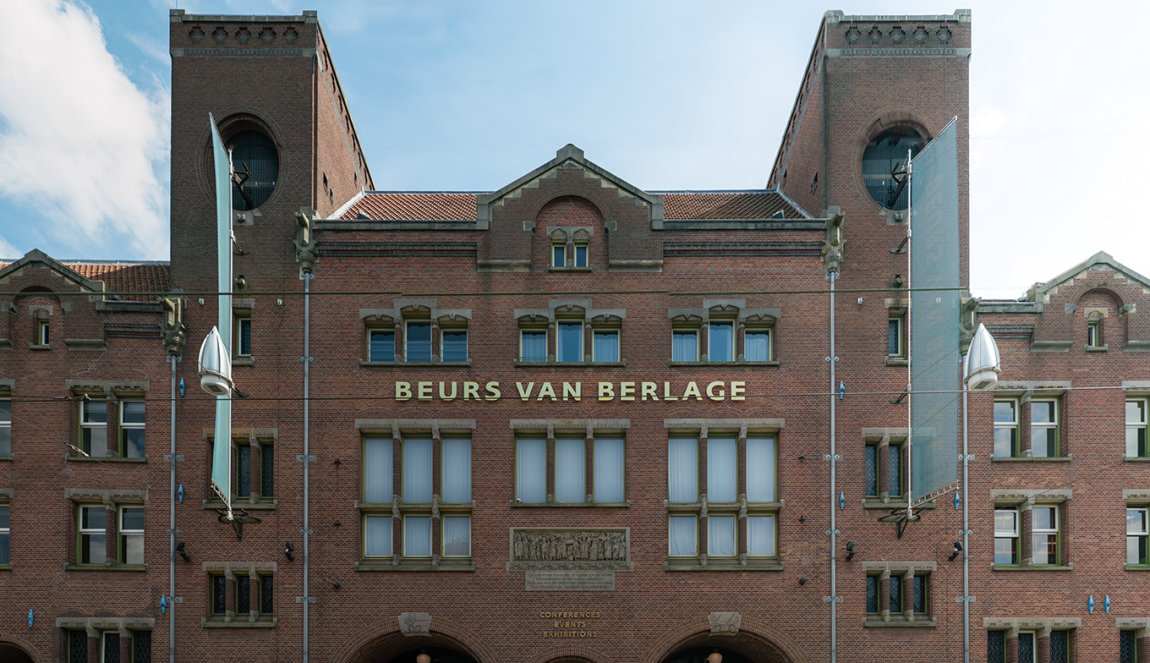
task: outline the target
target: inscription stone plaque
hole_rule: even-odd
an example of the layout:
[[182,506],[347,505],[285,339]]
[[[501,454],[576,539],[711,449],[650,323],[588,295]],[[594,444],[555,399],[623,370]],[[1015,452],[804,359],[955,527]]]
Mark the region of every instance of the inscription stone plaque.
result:
[[528,570],[525,575],[525,591],[615,591],[615,572],[611,570]]

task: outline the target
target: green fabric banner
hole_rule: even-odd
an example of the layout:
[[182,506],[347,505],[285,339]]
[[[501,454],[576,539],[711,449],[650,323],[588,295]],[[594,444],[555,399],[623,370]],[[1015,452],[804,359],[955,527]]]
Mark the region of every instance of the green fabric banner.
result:
[[[213,147],[214,181],[216,196],[216,219],[218,270],[218,330],[228,357],[231,357],[232,337],[232,239],[231,228],[232,206],[231,202],[232,172],[230,155],[226,149],[213,117],[209,114]],[[231,420],[232,396],[216,396],[216,412],[211,479],[212,486],[231,512]]]

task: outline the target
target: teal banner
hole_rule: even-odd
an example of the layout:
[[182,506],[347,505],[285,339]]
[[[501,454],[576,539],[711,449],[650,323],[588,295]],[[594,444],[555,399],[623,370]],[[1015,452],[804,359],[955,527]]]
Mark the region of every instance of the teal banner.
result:
[[[213,175],[216,197],[216,223],[218,270],[218,330],[228,357],[232,355],[232,244],[231,229],[232,207],[231,201],[232,175],[231,161],[213,117],[209,115],[213,148]],[[211,479],[212,486],[231,512],[231,395],[216,397],[216,416],[213,447]]]

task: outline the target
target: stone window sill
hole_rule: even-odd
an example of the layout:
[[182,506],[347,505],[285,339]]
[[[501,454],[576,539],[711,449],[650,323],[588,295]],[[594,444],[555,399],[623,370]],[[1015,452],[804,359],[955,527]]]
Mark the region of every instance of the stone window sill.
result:
[[133,458],[118,456],[108,456],[100,457],[90,456],[70,455],[65,458],[70,462],[96,462],[103,463],[107,462],[133,464],[144,464],[148,462],[147,457],[137,458]]
[[248,618],[213,616],[214,617],[204,618],[202,622],[203,628],[223,628],[240,629],[257,628],[262,629],[275,628],[277,624],[277,619],[266,617],[260,617],[254,620]]
[[1071,462],[1073,457],[1070,453],[1064,456],[1058,456],[1036,457],[1030,456],[1008,457],[996,457],[992,456],[990,459],[992,463],[1023,463],[1044,462],[1067,463]]
[[[278,506],[278,500],[274,498],[257,498],[253,499],[243,498],[234,498],[232,504],[233,508],[240,508],[248,510],[275,510]],[[202,507],[206,510],[221,510],[226,508],[223,502],[217,499],[202,500]]]
[[514,364],[516,368],[546,368],[550,369],[568,367],[572,368],[599,367],[626,367],[626,361],[614,362],[597,362],[593,361],[575,362],[542,361],[528,362],[518,360]]
[[466,368],[472,365],[470,360],[457,362],[441,361],[419,362],[408,362],[400,360],[394,361],[382,361],[360,360],[358,365],[365,368],[386,367],[424,367],[433,368],[437,367],[444,368]]
[[936,620],[926,615],[916,617],[912,619],[899,615],[901,616],[893,616],[885,620],[881,617],[877,616],[869,616],[864,619],[863,626],[866,628],[933,628],[937,626]]
[[992,564],[992,571],[1018,572],[1069,572],[1073,570],[1072,564]]
[[781,364],[778,360],[762,361],[746,361],[742,360],[734,361],[713,362],[709,361],[672,361],[668,362],[670,367],[703,367],[726,366],[746,366],[769,367],[777,367]]
[[775,572],[784,571],[784,565],[782,561],[774,558],[749,558],[744,561],[737,558],[709,559],[704,563],[695,558],[672,558],[665,561],[665,571],[672,572],[722,571],[754,571]]
[[375,572],[475,572],[475,562],[470,558],[452,558],[448,559],[440,558],[437,562],[429,558],[411,559],[375,558],[368,558],[359,560],[356,566],[356,571]]
[[232,360],[232,367],[238,367],[242,366],[247,367],[251,367],[255,366],[255,359],[251,356],[243,356],[239,357],[234,357]]
[[535,508],[628,508],[631,504],[630,500],[622,502],[602,503],[591,502],[571,503],[555,503],[551,502],[539,503],[530,503],[514,501],[510,502],[509,506],[513,508],[526,508],[530,509]]
[[906,367],[910,364],[907,358],[899,356],[887,356],[885,360],[885,366],[890,367]]
[[1124,570],[1128,571],[1143,572],[1150,572],[1150,564],[1130,564],[1128,563],[1124,565]]
[[147,565],[138,565],[116,564],[103,565],[75,564],[70,563],[65,565],[65,571],[96,572],[110,571],[117,572],[147,572]]

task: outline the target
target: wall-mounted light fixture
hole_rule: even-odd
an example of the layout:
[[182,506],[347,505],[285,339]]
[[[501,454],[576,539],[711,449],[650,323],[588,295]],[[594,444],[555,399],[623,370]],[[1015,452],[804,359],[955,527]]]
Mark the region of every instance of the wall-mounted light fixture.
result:
[[846,542],[846,561],[852,561],[856,554],[857,543],[851,539]]
[[294,545],[289,541],[284,543],[283,555],[290,561],[294,560],[293,552],[294,554]]
[[963,546],[961,541],[954,541],[953,548],[951,553],[949,556],[948,561],[953,561],[961,554],[963,550]]
[[182,541],[178,541],[175,547],[175,550],[183,560],[185,562],[190,562],[190,558],[186,551],[186,542]]

